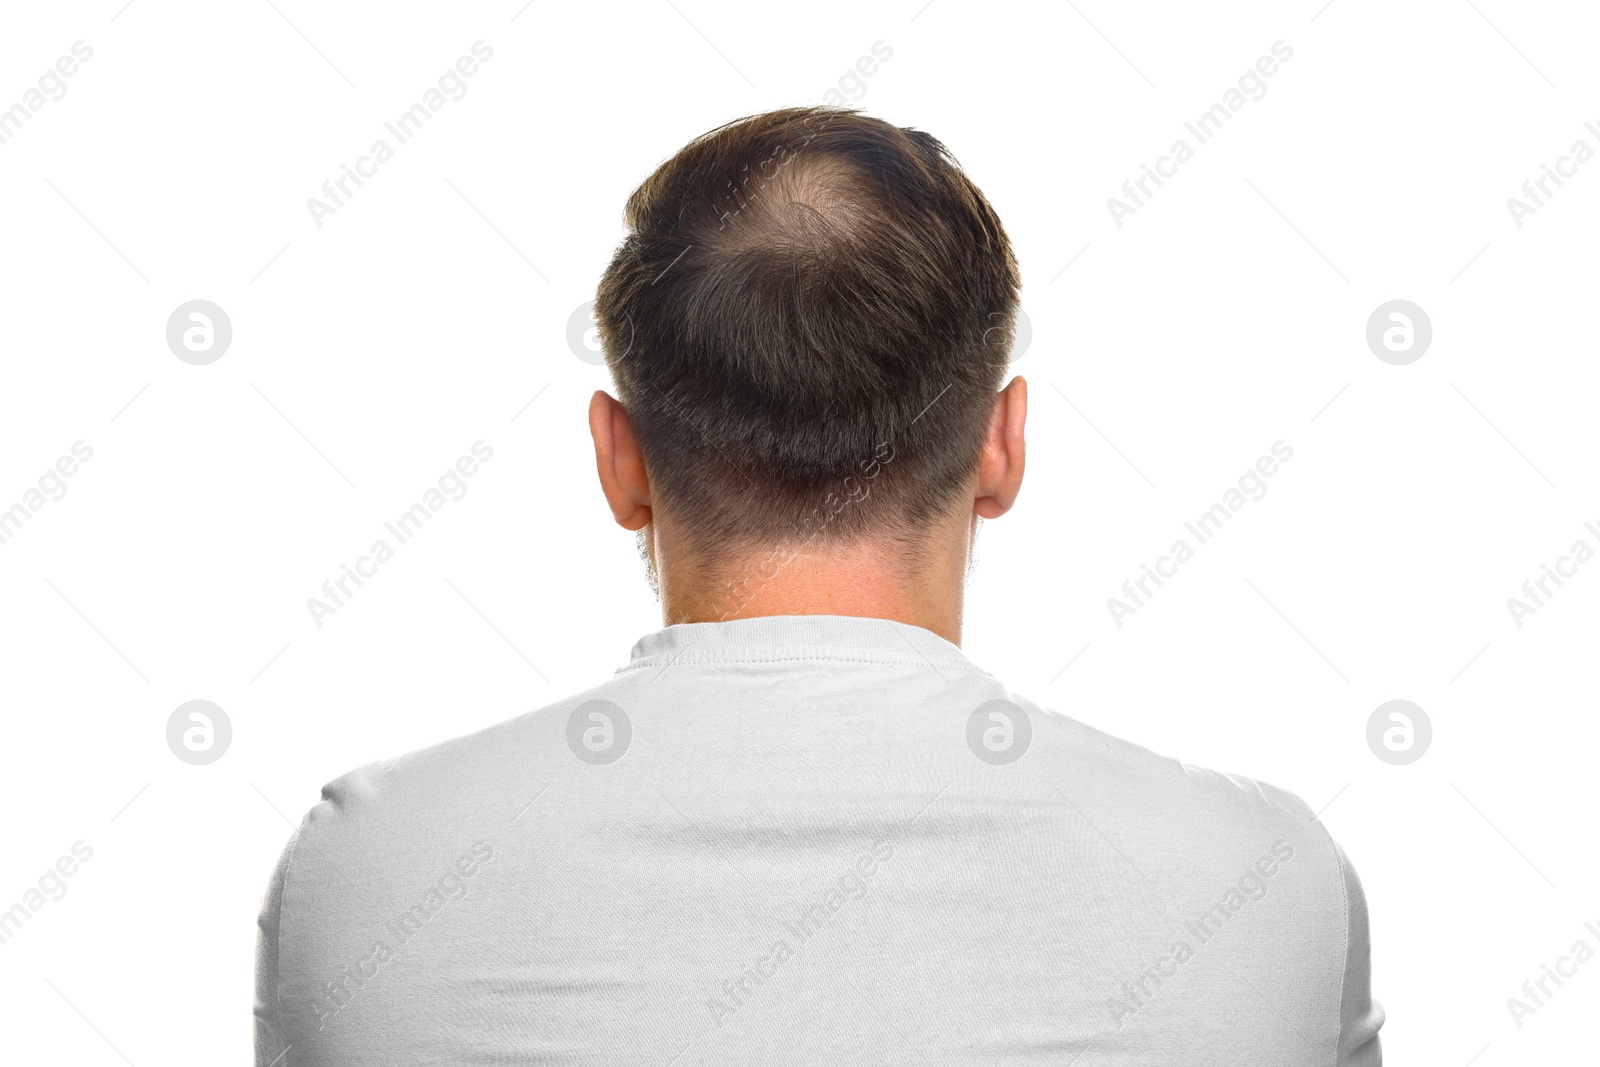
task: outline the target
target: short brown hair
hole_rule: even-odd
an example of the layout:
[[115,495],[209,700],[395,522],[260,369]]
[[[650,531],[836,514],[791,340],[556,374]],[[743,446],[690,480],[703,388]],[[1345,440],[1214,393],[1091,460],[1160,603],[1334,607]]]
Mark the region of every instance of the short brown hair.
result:
[[742,118],[700,136],[664,163],[629,197],[624,215],[628,230],[599,283],[595,311],[606,359],[637,435],[657,500],[708,553],[756,544],[890,532],[911,536],[971,476],[1009,355],[1020,282],[1009,239],[991,206],[937,138],[844,109],[808,106]]

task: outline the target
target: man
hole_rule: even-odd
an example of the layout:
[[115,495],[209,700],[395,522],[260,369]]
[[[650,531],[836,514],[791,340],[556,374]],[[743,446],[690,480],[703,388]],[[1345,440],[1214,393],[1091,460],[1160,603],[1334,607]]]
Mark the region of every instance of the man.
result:
[[597,687],[484,732],[357,771],[328,785],[279,865],[260,920],[258,1067],[419,1063],[734,1064],[1378,1065],[1382,1010],[1370,997],[1366,906],[1354,871],[1305,804],[1282,790],[1161,758],[1013,695],[960,652],[963,583],[978,523],[1010,509],[1023,479],[1026,383],[1004,385],[1020,280],[1005,232],[991,207],[935,138],[846,111],[811,108],[751,116],[702,136],[660,167],[628,201],[628,234],[602,279],[595,310],[619,399],[596,393],[589,414],[601,488],[618,525],[639,534],[668,626],[636,643],[630,661]]

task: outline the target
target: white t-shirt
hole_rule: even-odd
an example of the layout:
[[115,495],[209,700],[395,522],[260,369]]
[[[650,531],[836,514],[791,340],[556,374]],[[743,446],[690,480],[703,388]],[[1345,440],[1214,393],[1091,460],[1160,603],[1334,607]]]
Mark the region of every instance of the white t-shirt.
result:
[[1367,910],[1354,870],[1306,805],[1281,789],[1165,759],[1018,697],[931,631],[890,621],[832,616],[781,616],[669,627],[637,642],[630,662],[598,687],[471,736],[360,769],[331,782],[278,863],[259,924],[257,1067],[392,1067],[399,1064],[860,1065],[1378,1065],[1382,1009],[1370,996]]

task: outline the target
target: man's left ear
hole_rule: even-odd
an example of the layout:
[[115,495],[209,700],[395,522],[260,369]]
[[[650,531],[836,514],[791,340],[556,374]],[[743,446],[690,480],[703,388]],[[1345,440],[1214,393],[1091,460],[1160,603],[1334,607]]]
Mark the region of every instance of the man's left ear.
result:
[[991,519],[1003,515],[1012,507],[1020,490],[1025,468],[1025,425],[1027,409],[1027,388],[1025,380],[1019,375],[997,394],[980,454],[974,511],[980,518]]

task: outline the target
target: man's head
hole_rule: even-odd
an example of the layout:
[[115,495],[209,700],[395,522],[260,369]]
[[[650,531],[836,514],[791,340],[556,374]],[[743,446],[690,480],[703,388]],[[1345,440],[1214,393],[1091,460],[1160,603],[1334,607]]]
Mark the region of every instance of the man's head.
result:
[[600,336],[622,407],[600,394],[591,413],[603,483],[618,521],[630,528],[668,520],[691,540],[700,559],[714,559],[774,546],[842,546],[876,539],[916,549],[921,534],[956,510],[993,517],[1008,508],[1021,474],[1021,410],[1014,411],[1017,454],[990,494],[981,495],[985,441],[1012,429],[996,396],[1009,361],[1019,288],[1018,270],[1004,228],[985,198],[935,137],[844,110],[799,107],[741,119],[701,136],[659,167],[628,199],[627,234],[601,280],[595,305]]

